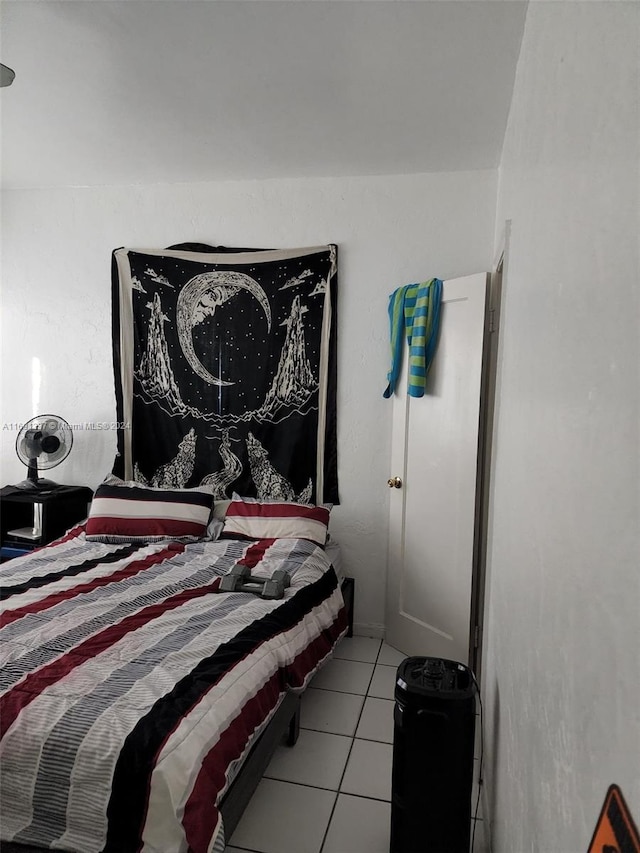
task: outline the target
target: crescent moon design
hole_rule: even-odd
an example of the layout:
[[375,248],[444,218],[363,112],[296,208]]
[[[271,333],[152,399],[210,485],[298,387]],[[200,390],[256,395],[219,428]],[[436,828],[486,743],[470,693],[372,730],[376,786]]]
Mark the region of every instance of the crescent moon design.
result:
[[192,332],[193,328],[203,322],[207,316],[213,316],[217,307],[225,303],[243,289],[249,291],[260,304],[265,314],[269,331],[271,327],[271,312],[266,294],[256,280],[243,273],[232,271],[219,271],[198,274],[188,281],[179,294],[177,302],[177,329],[179,342],[185,357],[194,372],[209,384],[227,386],[236,384],[213,376],[198,359],[194,349]]

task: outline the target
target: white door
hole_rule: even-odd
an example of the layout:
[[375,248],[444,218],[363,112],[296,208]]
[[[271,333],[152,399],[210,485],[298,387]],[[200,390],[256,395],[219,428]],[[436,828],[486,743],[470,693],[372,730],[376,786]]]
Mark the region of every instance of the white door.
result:
[[386,641],[407,655],[442,657],[467,663],[469,656],[470,622],[476,521],[476,489],[478,473],[478,449],[485,313],[488,276],[484,273],[444,281],[440,333],[437,352],[429,372],[425,397],[412,399],[406,392],[406,346],[403,361],[404,368],[393,399],[393,432],[390,476],[401,479],[401,488],[390,488],[390,532],[386,618]]

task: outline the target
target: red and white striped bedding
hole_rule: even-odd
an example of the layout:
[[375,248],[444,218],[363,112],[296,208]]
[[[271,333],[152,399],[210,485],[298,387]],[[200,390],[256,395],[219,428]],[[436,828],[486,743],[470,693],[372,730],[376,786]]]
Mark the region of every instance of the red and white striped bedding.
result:
[[[225,848],[222,822],[216,807],[246,754],[288,690],[302,689],[346,629],[346,616],[338,581],[323,550],[306,540],[219,541],[186,544],[176,542],[130,545],[89,542],[78,527],[59,543],[2,566],[2,610],[0,614],[0,767],[2,772],[1,837],[5,840],[71,851],[202,853]],[[248,562],[254,574],[270,576],[277,567],[290,572],[291,584],[281,601],[267,601],[247,593],[217,594],[219,578],[237,562]]]

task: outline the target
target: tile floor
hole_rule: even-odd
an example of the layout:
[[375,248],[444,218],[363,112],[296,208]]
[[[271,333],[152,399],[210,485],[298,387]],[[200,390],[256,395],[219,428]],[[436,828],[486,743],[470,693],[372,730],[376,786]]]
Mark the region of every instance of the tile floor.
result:
[[[295,747],[279,747],[230,841],[225,853],[389,853],[390,812],[393,727],[393,696],[396,668],[405,656],[380,640],[362,637],[344,638],[336,650],[333,658],[314,679],[302,698],[300,735]],[[481,818],[476,823],[475,853],[482,853],[484,846]],[[477,789],[474,785],[474,808]]]

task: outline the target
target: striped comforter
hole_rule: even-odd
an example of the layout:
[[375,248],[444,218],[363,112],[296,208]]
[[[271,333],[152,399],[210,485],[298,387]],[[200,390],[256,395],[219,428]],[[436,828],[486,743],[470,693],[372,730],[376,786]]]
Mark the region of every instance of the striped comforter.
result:
[[[136,546],[87,542],[81,526],[53,546],[1,566],[3,607],[0,616],[0,764],[2,772],[1,838],[16,842],[71,851],[198,853],[225,848],[222,820],[216,807],[252,745],[289,689],[302,689],[346,629],[346,617],[337,578],[322,549],[305,540],[218,541],[187,544],[168,542]],[[281,567],[292,576],[284,600],[268,601],[247,593],[216,594],[220,576],[238,562],[248,562],[254,574],[268,576]]]

